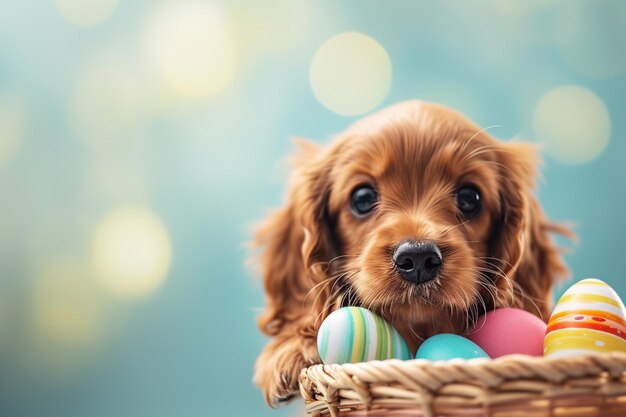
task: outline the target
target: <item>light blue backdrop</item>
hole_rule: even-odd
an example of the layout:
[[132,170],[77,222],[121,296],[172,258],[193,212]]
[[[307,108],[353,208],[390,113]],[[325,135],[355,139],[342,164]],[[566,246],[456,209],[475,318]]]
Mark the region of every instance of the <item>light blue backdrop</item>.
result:
[[[289,416],[298,409],[269,410],[251,381],[253,362],[264,343],[254,324],[255,309],[264,303],[259,285],[243,265],[250,225],[281,200],[286,173],[279,163],[290,151],[290,137],[301,136],[324,142],[357,118],[332,113],[315,98],[309,80],[309,66],[316,51],[329,37],[353,30],[374,38],[388,52],[393,78],[388,94],[376,108],[409,98],[433,100],[458,108],[482,126],[500,125],[490,132],[505,139],[515,135],[541,141],[533,123],[539,102],[553,89],[572,84],[593,93],[609,112],[610,138],[605,150],[585,164],[566,164],[547,154],[539,196],[551,218],[576,222],[580,241],[566,257],[576,278],[601,277],[625,296],[624,251],[626,192],[626,3],[617,1],[491,1],[463,2],[214,0],[206,26],[194,24],[194,13],[183,15],[201,41],[169,46],[168,18],[177,19],[177,2],[90,0],[83,11],[79,2],[69,0],[4,1],[0,6],[0,415],[9,417],[252,416]],[[96,235],[112,210],[130,205],[137,207],[151,237],[163,243],[148,250],[146,281],[136,292],[102,276]],[[179,61],[189,57],[187,46],[215,58],[221,75],[205,82],[214,90],[194,97],[184,82],[203,83],[203,74],[186,74]],[[142,260],[141,244],[123,234],[104,255],[112,252]],[[593,112],[560,116],[584,123],[599,140],[608,124]],[[172,255],[170,264],[162,265],[151,255]]]

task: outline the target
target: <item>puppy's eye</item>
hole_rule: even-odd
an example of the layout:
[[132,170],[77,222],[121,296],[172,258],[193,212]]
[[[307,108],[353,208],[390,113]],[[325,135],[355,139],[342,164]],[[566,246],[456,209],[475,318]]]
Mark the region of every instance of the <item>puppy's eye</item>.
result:
[[474,187],[470,185],[461,187],[457,191],[456,196],[456,200],[457,206],[466,218],[471,218],[478,214],[481,208],[481,197],[479,191]]
[[351,195],[350,206],[353,212],[359,216],[365,215],[372,211],[374,207],[378,200],[378,194],[372,186],[368,185],[361,185],[354,189]]

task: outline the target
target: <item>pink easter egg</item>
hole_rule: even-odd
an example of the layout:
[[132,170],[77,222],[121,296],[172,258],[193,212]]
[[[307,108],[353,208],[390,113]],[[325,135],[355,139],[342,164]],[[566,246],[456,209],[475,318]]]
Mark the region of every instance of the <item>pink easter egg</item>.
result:
[[466,337],[482,348],[491,358],[495,358],[511,354],[523,354],[537,356],[543,356],[543,343],[547,325],[541,319],[526,311],[514,308],[500,308],[487,313],[479,318],[476,324]]

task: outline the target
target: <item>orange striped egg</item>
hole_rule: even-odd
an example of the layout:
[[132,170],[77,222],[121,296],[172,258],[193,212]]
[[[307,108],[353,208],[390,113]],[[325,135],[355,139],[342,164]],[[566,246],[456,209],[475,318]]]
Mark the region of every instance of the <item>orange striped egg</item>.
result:
[[617,351],[626,351],[626,323],[624,306],[618,294],[606,283],[597,279],[585,279],[571,286],[559,300],[550,318],[544,341],[544,355],[554,357],[574,356],[584,354]]

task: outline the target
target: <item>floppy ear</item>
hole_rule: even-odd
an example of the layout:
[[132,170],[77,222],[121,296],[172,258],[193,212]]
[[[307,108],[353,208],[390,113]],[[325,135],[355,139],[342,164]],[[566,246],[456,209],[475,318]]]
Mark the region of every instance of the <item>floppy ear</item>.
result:
[[534,188],[536,169],[540,162],[535,145],[519,142],[502,143],[499,154],[500,162],[500,215],[494,226],[491,244],[491,256],[499,260],[502,274],[510,279],[509,283],[503,276],[496,277],[496,284],[499,288],[500,299],[498,303],[502,305],[510,305],[513,298],[513,306],[523,308],[545,320],[549,318],[551,306],[553,284],[560,278],[564,277],[568,274],[568,270],[562,260],[560,251],[552,241],[549,233],[553,232],[572,238],[573,234],[567,227],[550,222],[546,217],[534,194]]
[[[315,294],[309,294],[310,290],[324,279],[326,262],[332,257],[331,227],[327,213],[326,202],[330,189],[330,173],[333,162],[329,152],[310,142],[298,139],[299,151],[292,161],[293,167],[285,206],[269,215],[256,231],[253,245],[260,250],[259,258],[266,296],[266,309],[258,319],[259,329],[267,335],[275,336],[285,327],[303,326],[295,323],[307,317],[317,318],[313,303],[325,301],[323,296],[319,297]],[[320,291],[324,290],[325,285],[320,285]]]

